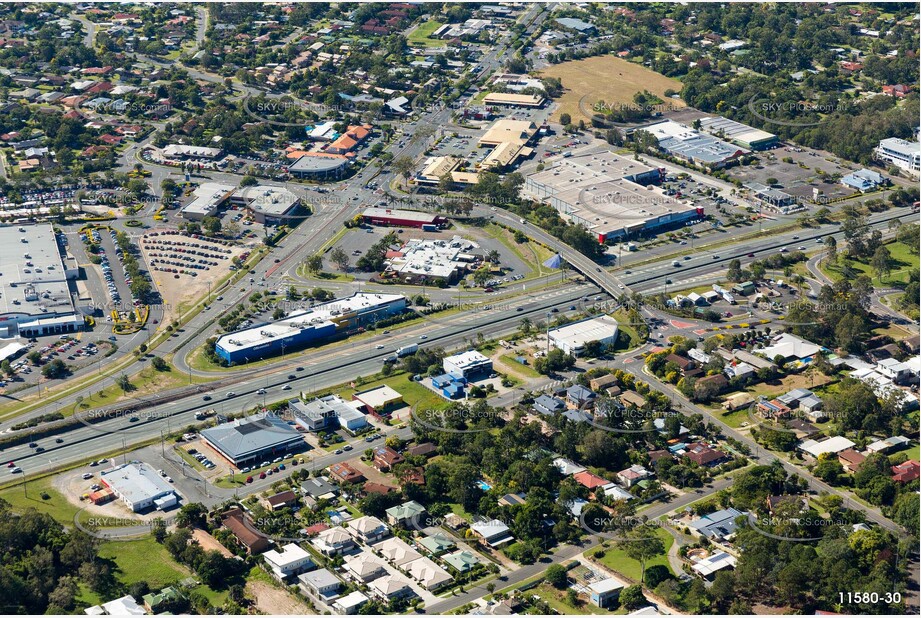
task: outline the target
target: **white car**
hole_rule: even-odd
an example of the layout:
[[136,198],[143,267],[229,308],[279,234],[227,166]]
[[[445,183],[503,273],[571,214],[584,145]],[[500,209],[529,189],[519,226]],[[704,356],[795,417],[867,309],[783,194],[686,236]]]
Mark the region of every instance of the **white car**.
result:
[[385,347],[383,344],[378,344],[375,348],[379,350],[382,349]]
[[280,389],[284,391],[291,390],[291,386],[288,384],[286,384]]

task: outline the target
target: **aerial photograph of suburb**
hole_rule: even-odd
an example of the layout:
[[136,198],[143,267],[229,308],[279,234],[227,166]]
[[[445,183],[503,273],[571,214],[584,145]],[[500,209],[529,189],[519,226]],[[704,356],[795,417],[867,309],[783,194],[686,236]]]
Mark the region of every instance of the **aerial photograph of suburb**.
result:
[[0,616],[267,615],[646,616],[908,616],[921,614],[921,392],[921,211],[921,2],[574,1],[58,1],[0,2]]

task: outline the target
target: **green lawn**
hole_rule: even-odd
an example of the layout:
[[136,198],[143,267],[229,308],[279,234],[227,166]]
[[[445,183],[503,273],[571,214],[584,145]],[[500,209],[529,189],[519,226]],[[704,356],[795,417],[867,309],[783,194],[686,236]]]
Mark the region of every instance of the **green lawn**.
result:
[[[72,526],[76,515],[81,510],[66,500],[62,494],[52,488],[51,483],[52,477],[47,477],[26,482],[25,492],[22,484],[16,485],[0,491],[0,498],[9,502],[15,511],[21,512],[31,507],[50,515],[57,521],[65,525]],[[43,492],[48,495],[49,499],[45,500],[41,497]]]
[[125,542],[105,542],[100,546],[99,557],[114,562],[114,574],[125,585],[145,580],[153,591],[169,585],[177,583],[191,574],[174,561],[166,549],[151,538]]
[[509,368],[509,370],[531,378],[538,378],[542,376],[529,365],[522,364],[516,360],[516,356],[513,354],[506,354],[499,356],[500,363]]
[[339,394],[343,399],[350,400],[354,393],[371,389],[383,385],[388,385],[400,393],[407,404],[422,409],[440,409],[445,408],[450,404],[447,400],[419,383],[411,380],[411,376],[405,372],[397,375],[379,379],[365,383],[355,388],[350,387],[326,389],[322,392]]
[[560,590],[545,582],[525,592],[530,595],[537,595],[559,614],[564,615],[607,614],[617,613],[626,614],[626,610],[611,612],[596,606],[586,599],[580,598],[581,602],[576,608],[569,604],[565,590]]
[[[611,570],[630,578],[635,582],[639,582],[641,575],[641,566],[639,562],[628,557],[625,551],[612,545],[605,549],[605,555],[599,559],[594,557],[594,550],[588,553],[589,556]],[[648,561],[645,568],[656,565],[663,565],[674,575],[667,557],[667,553],[674,541],[673,537],[663,528],[658,528],[655,533],[662,539],[665,549],[664,553]]]
[[921,457],[921,444],[917,444],[912,447],[906,450],[897,452],[897,454],[905,453],[910,460],[918,461]]
[[[906,244],[899,242],[889,242],[884,245],[890,252],[893,262],[892,272],[881,280],[876,276],[869,264],[869,259],[866,263],[852,260],[852,268],[860,274],[866,274],[879,287],[885,287],[903,285],[908,283],[909,273],[913,268],[917,268],[918,256],[912,253]],[[820,270],[832,280],[836,281],[842,278],[840,266],[828,264],[828,260],[824,260],[819,263]]]
[[435,31],[443,25],[437,21],[431,20],[418,26],[407,38],[407,43],[412,46],[417,46],[426,47],[430,46],[437,47],[443,45],[442,41],[429,38]]

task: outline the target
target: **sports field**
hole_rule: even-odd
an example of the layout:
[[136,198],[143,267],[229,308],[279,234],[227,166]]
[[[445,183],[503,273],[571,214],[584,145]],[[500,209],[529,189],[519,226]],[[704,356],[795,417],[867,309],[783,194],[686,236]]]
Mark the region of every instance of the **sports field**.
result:
[[640,65],[610,55],[595,57],[553,65],[541,72],[541,77],[556,77],[561,80],[565,93],[558,99],[559,107],[554,111],[553,120],[558,121],[561,113],[569,113],[574,123],[581,119],[589,120],[591,116],[580,110],[580,102],[584,99],[581,109],[590,110],[593,103],[604,101],[607,105],[618,104],[632,104],[634,94],[647,90],[676,108],[686,107],[684,101],[666,98],[665,91],[669,89],[680,92],[682,85],[680,81],[666,77]]

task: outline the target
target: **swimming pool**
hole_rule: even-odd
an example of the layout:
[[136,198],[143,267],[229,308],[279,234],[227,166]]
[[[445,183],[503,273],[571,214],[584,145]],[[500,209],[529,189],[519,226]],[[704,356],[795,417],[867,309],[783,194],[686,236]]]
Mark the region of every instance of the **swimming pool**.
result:
[[482,480],[478,480],[476,483],[477,487],[483,491],[488,491],[492,489],[492,486]]

